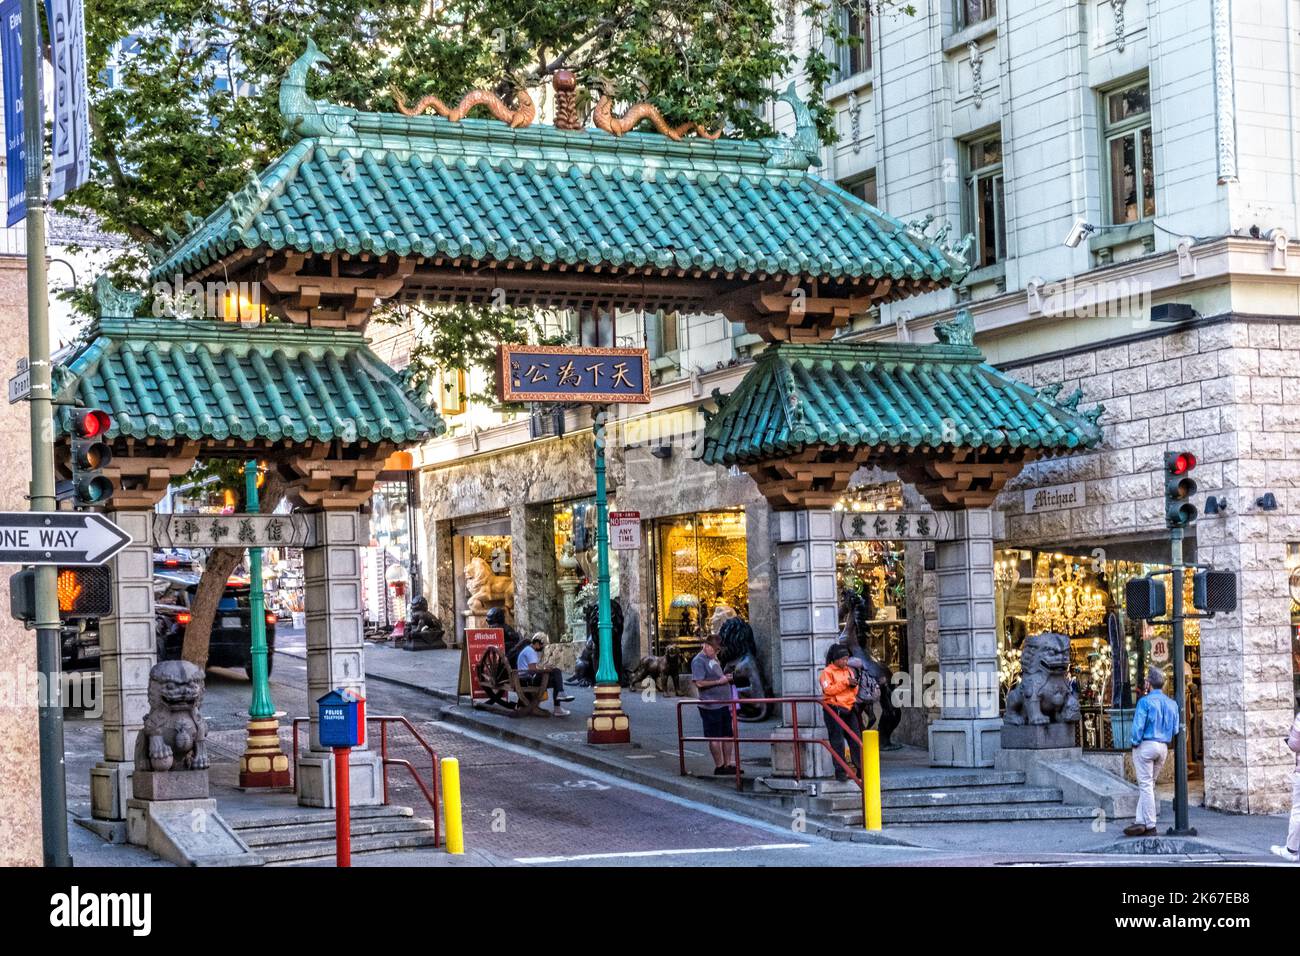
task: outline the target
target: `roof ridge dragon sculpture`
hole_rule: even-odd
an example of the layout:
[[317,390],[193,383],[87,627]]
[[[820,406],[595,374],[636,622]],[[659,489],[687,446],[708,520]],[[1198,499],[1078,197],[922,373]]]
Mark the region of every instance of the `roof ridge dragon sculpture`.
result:
[[531,125],[536,117],[536,105],[525,87],[519,86],[515,96],[515,109],[511,110],[499,96],[487,89],[478,89],[468,92],[455,107],[448,107],[440,97],[431,93],[420,98],[414,105],[409,107],[400,91],[395,88],[391,91],[399,111],[406,116],[422,116],[431,106],[436,114],[452,122],[458,122],[465,118],[472,109],[479,106],[486,107],[496,119],[506,122],[511,128],[522,128]]

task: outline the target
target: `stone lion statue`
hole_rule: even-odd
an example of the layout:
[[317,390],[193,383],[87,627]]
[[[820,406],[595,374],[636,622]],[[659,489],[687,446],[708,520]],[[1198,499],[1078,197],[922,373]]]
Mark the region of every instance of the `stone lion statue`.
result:
[[1067,677],[1070,661],[1070,644],[1067,635],[1048,632],[1027,637],[1022,649],[1021,664],[1022,670],[1020,682],[1008,692],[1003,723],[1010,725],[1040,725],[1076,722],[1081,718],[1080,703]]
[[150,707],[137,740],[135,755],[135,770],[161,772],[179,770],[202,770],[210,767],[205,742],[207,726],[199,712],[204,692],[204,671],[196,665],[184,659],[156,663],[149,673],[148,698]]
[[495,574],[486,560],[481,557],[474,557],[466,564],[464,575],[468,597],[467,606],[469,614],[485,614],[491,602],[503,601],[507,609],[513,611],[513,582],[509,576]]

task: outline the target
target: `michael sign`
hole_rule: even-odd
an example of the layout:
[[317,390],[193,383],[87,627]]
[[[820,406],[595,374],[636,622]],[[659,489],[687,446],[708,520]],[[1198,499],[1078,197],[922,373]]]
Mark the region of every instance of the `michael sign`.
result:
[[1025,500],[1024,513],[1028,514],[1038,512],[1062,510],[1082,506],[1085,502],[1085,482],[1077,482],[1072,484],[1033,489],[1025,492]]

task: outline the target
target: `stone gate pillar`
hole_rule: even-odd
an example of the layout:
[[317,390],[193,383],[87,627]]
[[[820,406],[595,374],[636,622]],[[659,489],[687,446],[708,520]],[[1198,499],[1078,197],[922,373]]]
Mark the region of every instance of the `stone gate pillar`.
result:
[[[782,696],[821,696],[817,677],[824,664],[826,651],[839,635],[835,553],[838,524],[834,511],[819,509],[773,512],[771,524],[776,563],[776,587]],[[834,773],[833,761],[821,745],[805,745],[801,748],[802,774],[808,776],[828,776]],[[797,721],[800,739],[826,737],[819,704],[798,705]],[[773,773],[778,776],[794,776],[794,747],[777,743],[773,748]],[[794,706],[785,706],[782,715],[782,725],[774,736],[794,736]]]
[[[310,741],[308,750],[300,755],[297,768],[300,805],[317,807],[334,807],[334,752],[320,745],[317,700],[334,688],[345,688],[365,697],[361,547],[369,542],[368,518],[353,507],[313,512],[314,543],[304,549],[304,561],[308,704],[310,719]],[[379,755],[369,750],[368,745],[353,749],[350,758],[350,792],[352,805],[373,805],[383,803],[382,768]]]
[[936,542],[936,563],[941,714],[929,727],[930,758],[934,766],[991,767],[1000,745],[1001,720],[999,715],[998,670],[993,577],[993,512],[987,508],[971,508],[954,512],[956,540]]
[[132,543],[109,561],[112,587],[112,614],[100,620],[100,645],[102,678],[104,759],[90,770],[92,815],[96,820],[126,820],[126,802],[132,795],[131,782],[136,741],[149,707],[147,698],[149,673],[156,660],[156,644],[153,577],[153,508],[146,510],[116,510],[105,515],[132,538]]

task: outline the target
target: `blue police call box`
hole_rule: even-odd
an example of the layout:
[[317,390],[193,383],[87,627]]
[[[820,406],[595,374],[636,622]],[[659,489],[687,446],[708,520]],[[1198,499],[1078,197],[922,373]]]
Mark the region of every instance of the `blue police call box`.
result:
[[334,748],[349,748],[361,746],[365,741],[365,699],[348,689],[335,689],[318,699],[319,737],[322,746]]

